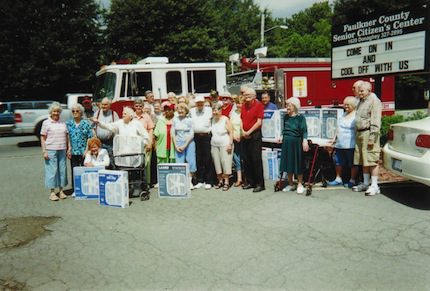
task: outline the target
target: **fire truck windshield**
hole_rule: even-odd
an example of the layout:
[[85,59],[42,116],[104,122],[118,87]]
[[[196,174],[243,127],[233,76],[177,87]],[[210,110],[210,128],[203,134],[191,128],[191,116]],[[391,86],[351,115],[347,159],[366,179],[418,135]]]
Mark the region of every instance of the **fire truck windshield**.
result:
[[106,72],[96,77],[96,84],[94,98],[95,101],[100,101],[105,97],[112,99],[114,98],[115,89],[116,81],[116,74],[111,72]]

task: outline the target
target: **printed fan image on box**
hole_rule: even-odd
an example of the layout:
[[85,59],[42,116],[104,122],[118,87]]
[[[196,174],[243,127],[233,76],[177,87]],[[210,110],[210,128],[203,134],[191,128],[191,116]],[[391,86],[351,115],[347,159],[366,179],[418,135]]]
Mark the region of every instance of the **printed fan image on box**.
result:
[[104,167],[98,166],[100,167],[74,167],[73,171],[74,173],[74,195],[75,199],[79,200],[92,199],[98,199],[99,195],[99,180],[98,173],[100,170],[104,170]]
[[173,174],[167,174],[166,178],[167,192],[169,195],[176,196],[182,196],[186,194],[188,190],[189,186],[189,181],[187,176],[183,174],[175,173],[171,173]]
[[188,164],[184,163],[162,163],[157,166],[158,174],[158,179],[159,185],[158,189],[160,198],[189,198],[191,195],[190,180]]
[[103,171],[99,171],[99,187],[100,191],[99,200],[100,205],[119,207],[124,208],[129,206],[129,194],[128,175],[127,171],[101,170]]

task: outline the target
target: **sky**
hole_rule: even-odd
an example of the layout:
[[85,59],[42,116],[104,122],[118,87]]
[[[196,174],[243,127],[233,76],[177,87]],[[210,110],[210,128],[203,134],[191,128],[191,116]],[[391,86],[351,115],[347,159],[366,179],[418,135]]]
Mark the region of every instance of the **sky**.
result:
[[272,16],[277,18],[281,18],[290,17],[294,14],[312,6],[315,2],[325,2],[322,0],[254,0],[254,3],[258,4],[262,10],[265,8],[272,12]]
[[[266,8],[272,12],[272,16],[277,18],[281,18],[290,17],[294,14],[312,6],[313,3],[319,2],[323,2],[325,0],[254,0],[254,3],[258,4],[262,10]],[[109,6],[110,0],[99,0],[100,3],[105,6]]]

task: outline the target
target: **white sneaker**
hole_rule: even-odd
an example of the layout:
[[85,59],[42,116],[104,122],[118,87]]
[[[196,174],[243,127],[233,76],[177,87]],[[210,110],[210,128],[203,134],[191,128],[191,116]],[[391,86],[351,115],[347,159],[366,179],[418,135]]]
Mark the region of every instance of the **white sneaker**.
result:
[[203,185],[203,183],[199,183],[201,182],[197,183],[198,184],[194,185],[194,189],[198,189],[202,187]]
[[210,184],[205,184],[204,188],[207,190],[211,189],[212,187],[212,185]]
[[158,188],[159,184],[158,186],[158,183],[152,186],[155,188]]
[[294,191],[298,188],[297,187],[296,185],[287,185],[286,187],[281,190],[284,192]]
[[305,190],[305,189],[303,185],[299,185],[297,188],[297,193],[299,194],[303,194]]
[[373,196],[377,194],[380,194],[380,188],[378,186],[374,186],[372,185],[366,190],[365,195],[368,196]]

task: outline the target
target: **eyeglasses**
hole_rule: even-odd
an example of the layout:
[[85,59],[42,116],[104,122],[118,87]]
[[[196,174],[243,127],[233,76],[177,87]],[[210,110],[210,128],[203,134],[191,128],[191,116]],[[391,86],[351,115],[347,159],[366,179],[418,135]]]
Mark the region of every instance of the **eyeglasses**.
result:
[[80,110],[72,110],[72,113],[80,113]]

